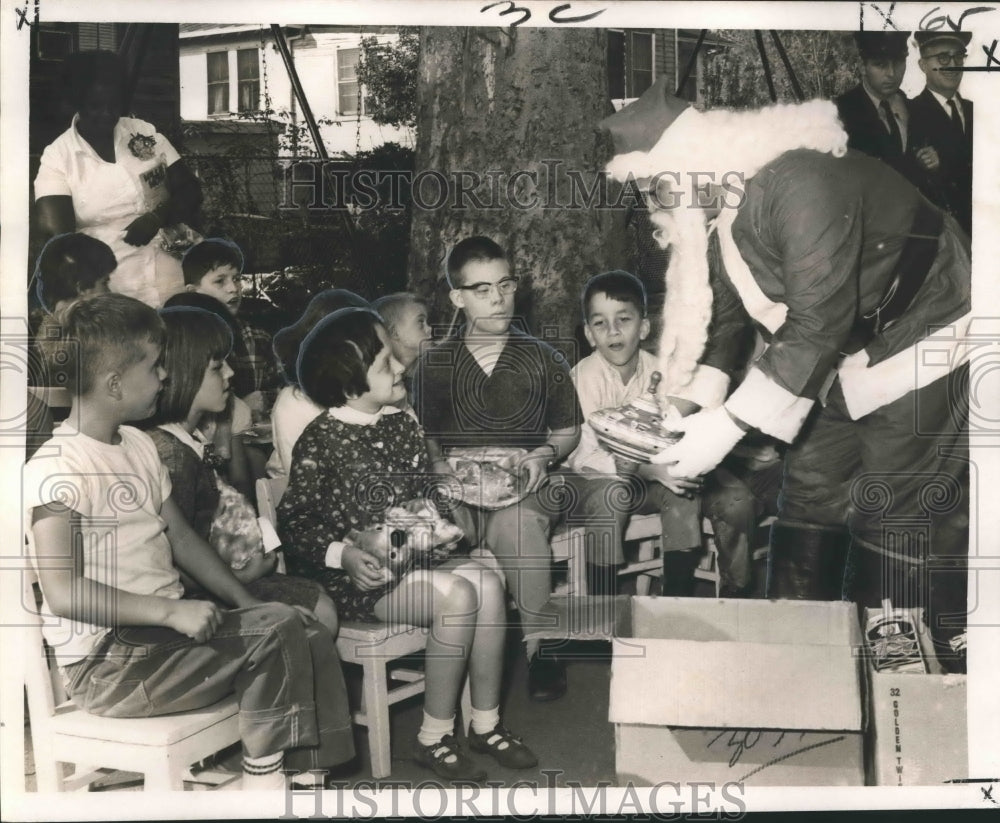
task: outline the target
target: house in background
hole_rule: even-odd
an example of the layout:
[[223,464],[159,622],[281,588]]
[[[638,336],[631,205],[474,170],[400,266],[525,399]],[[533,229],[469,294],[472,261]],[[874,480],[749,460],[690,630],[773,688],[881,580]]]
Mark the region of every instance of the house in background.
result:
[[[662,76],[669,77],[674,88],[678,87],[695,51],[700,31],[691,29],[609,29],[607,53],[608,63],[608,94],[617,110],[638,97]],[[709,31],[698,53],[697,59],[678,96],[694,103],[702,102],[701,88],[705,59],[711,50],[726,46],[728,41]]]
[[[270,108],[279,129],[290,126],[281,143],[285,154],[313,154],[312,142],[305,129],[305,120],[270,27],[257,25],[181,24],[179,49],[182,120],[200,122],[261,120],[255,113]],[[392,27],[283,26],[282,31],[312,113],[320,125],[321,136],[330,157],[349,157],[391,141],[411,147],[415,138],[410,130],[378,125],[366,114],[364,94],[356,75],[362,37],[373,37],[389,43],[398,37]]]
[[[47,146],[69,127],[74,111],[65,96],[65,61],[73,52],[103,50],[119,52],[125,67],[127,86],[126,111],[131,115],[150,122],[183,153],[184,147],[181,127],[178,73],[178,25],[116,22],[92,22],[64,23],[46,21],[30,27],[28,142],[28,180],[33,181],[38,171],[41,154]],[[34,271],[34,263],[43,245],[34,220],[33,191],[29,188],[30,203],[26,204],[30,214],[28,276]]]

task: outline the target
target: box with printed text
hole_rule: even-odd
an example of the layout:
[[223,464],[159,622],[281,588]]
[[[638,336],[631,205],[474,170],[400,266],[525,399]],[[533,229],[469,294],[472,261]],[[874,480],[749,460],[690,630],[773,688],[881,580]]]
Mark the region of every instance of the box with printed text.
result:
[[866,638],[867,687],[871,721],[868,733],[868,781],[874,785],[911,786],[940,784],[946,781],[968,778],[968,751],[966,675],[945,673],[935,656],[926,629],[922,629],[921,611],[894,609],[888,624],[913,627],[924,663],[920,668],[879,666],[879,661],[887,656],[882,647],[894,637],[886,633],[883,609],[868,609],[865,614]]

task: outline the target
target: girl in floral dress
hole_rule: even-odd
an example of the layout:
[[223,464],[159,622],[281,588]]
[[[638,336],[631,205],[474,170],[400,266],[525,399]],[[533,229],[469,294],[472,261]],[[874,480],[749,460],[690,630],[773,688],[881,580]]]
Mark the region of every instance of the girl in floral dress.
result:
[[428,495],[433,486],[422,430],[413,417],[393,406],[405,397],[402,365],[393,358],[379,315],[365,308],[344,308],[321,320],[301,345],[297,366],[299,384],[313,402],[327,409],[308,425],[294,446],[289,486],[278,508],[279,527],[291,572],[323,582],[343,620],[378,621],[428,626],[424,715],[414,754],[415,761],[447,779],[483,780],[486,772],[466,753],[454,736],[455,711],[467,667],[470,679],[472,710],[469,744],[474,751],[489,754],[507,768],[530,768],[538,763],[532,751],[499,723],[499,704],[506,621],[505,592],[499,575],[467,557],[434,558],[412,571],[392,573],[368,547],[375,541],[389,509]]

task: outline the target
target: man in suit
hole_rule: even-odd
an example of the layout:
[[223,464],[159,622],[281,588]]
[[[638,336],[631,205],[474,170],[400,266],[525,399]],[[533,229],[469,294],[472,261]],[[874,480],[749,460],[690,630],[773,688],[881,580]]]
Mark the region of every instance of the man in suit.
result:
[[973,104],[958,93],[963,73],[957,70],[963,67],[971,33],[940,30],[916,32],[915,36],[920,52],[919,66],[926,76],[926,86],[922,93],[911,101],[911,140],[934,148],[940,163],[930,171],[934,184],[927,194],[935,203],[953,214],[964,230],[971,235]]
[[861,31],[854,34],[861,62],[861,82],[835,100],[840,118],[849,137],[848,146],[883,160],[920,188],[925,190],[929,184],[928,171],[938,161],[932,148],[914,146],[910,133],[910,102],[900,90],[906,67],[908,32],[883,32]]

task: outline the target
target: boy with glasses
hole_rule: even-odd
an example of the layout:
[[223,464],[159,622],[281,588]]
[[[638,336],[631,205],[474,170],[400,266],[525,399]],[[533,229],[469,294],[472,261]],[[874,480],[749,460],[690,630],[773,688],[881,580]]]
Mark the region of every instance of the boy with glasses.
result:
[[[421,355],[413,380],[414,408],[424,428],[435,472],[452,473],[445,455],[454,447],[505,447],[527,451],[518,464],[526,496],[517,503],[495,511],[483,511],[483,538],[501,565],[524,627],[537,625],[537,615],[551,595],[549,533],[561,514],[556,494],[539,493],[551,468],[569,455],[579,442],[581,413],[564,355],[513,325],[517,281],[504,250],[491,239],[479,236],[463,240],[451,250],[446,268],[452,304],[464,311],[465,321],[453,337]],[[562,696],[566,687],[564,666],[540,651],[538,641],[528,641],[529,691],[534,700],[552,700]]]
[[972,153],[973,105],[958,93],[971,32],[935,31],[919,31],[914,34],[921,56],[918,64],[926,78],[926,88],[911,102],[911,118],[914,141],[935,148],[939,158],[938,168],[930,170],[936,184],[929,196],[934,202],[951,213],[967,233],[971,234]]

